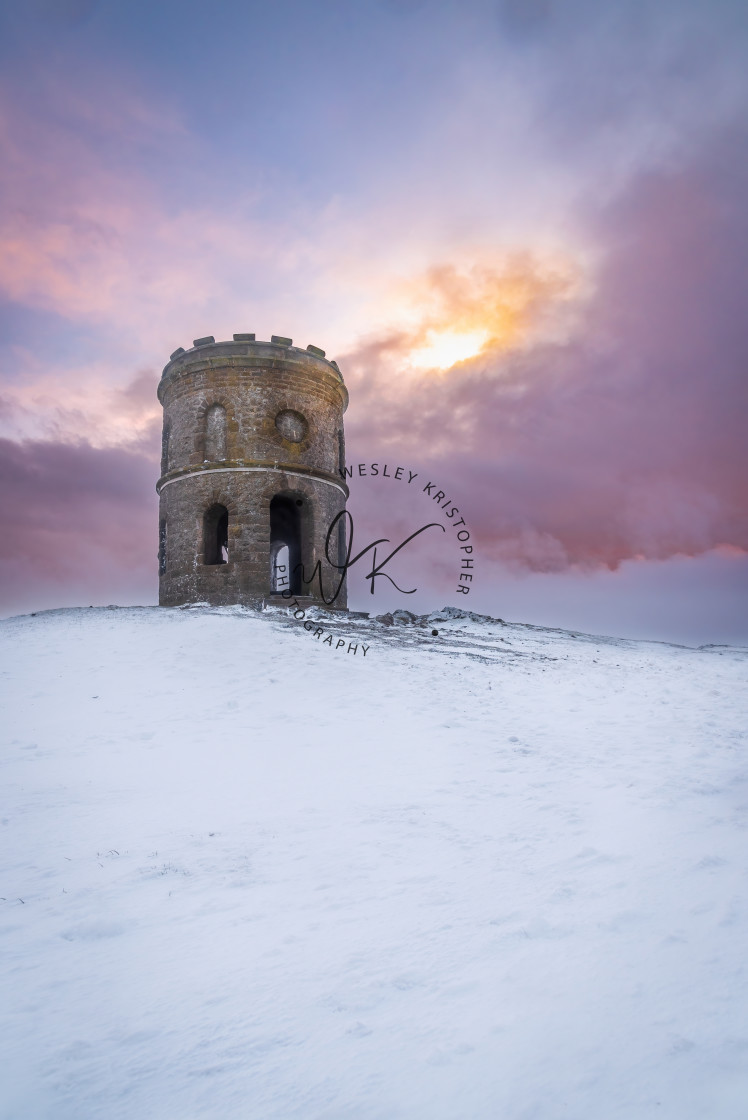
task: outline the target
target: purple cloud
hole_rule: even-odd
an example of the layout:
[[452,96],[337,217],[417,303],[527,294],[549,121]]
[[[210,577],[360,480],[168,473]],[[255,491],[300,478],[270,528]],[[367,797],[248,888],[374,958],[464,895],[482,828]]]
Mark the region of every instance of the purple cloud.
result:
[[154,600],[156,589],[155,561],[157,513],[153,460],[143,455],[117,449],[96,449],[85,443],[76,446],[41,441],[18,443],[0,439],[0,476],[4,480],[0,502],[0,557],[4,610],[88,601]]
[[481,355],[444,376],[397,382],[398,338],[381,339],[349,355],[343,364],[352,390],[347,442],[359,457],[380,456],[388,446],[409,447],[412,459],[440,472],[464,497],[485,547],[492,555],[537,570],[561,570],[571,565],[617,567],[623,560],[700,554],[720,545],[748,550],[748,443],[743,432],[748,408],[748,324],[742,309],[745,296],[744,262],[748,257],[748,222],[743,202],[748,189],[743,133],[725,135],[687,168],[642,176],[619,201],[594,216],[591,222],[604,254],[595,289],[576,334],[567,341]]

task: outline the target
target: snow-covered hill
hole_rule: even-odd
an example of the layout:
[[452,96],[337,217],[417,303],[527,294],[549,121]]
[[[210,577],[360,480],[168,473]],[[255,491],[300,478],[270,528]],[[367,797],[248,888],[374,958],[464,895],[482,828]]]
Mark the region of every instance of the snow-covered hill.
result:
[[1,623],[4,722],[0,891],[3,960],[1,1114],[4,1120],[292,1120],[646,1120],[744,1120],[748,1109],[746,652],[721,647],[697,650],[444,617],[405,626],[323,619],[317,638],[297,620],[233,609],[65,609]]

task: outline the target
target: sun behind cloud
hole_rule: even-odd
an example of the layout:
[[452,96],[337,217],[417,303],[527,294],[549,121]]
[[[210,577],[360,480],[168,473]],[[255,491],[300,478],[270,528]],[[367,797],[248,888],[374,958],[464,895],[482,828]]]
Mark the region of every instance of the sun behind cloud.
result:
[[566,313],[579,292],[579,268],[570,260],[543,261],[528,254],[518,254],[493,267],[481,265],[461,270],[451,265],[434,267],[408,284],[406,299],[413,310],[410,326],[400,336],[399,350],[402,358],[413,370],[445,372],[487,350],[508,350],[527,345],[558,326],[560,313]]
[[475,356],[480,352],[490,337],[490,333],[486,328],[467,332],[452,330],[439,331],[433,330],[428,331],[425,345],[410,352],[409,359],[411,363],[422,368],[446,370],[459,363]]

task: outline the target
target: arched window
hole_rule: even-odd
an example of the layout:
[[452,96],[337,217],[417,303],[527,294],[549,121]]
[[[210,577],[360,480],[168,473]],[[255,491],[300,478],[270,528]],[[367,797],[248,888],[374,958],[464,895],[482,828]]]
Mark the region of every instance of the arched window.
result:
[[209,565],[216,565],[228,563],[228,533],[229,517],[228,510],[223,505],[214,504],[204,513],[204,564]]
[[213,404],[207,411],[205,419],[205,449],[204,460],[210,462],[226,460],[226,412],[223,406],[219,404]]
[[[301,573],[301,511],[302,501],[285,495],[275,495],[270,504],[270,526],[271,588],[273,592],[278,593],[287,587],[294,596],[302,591]],[[276,560],[287,553],[288,583],[281,587],[277,587],[276,569]]]

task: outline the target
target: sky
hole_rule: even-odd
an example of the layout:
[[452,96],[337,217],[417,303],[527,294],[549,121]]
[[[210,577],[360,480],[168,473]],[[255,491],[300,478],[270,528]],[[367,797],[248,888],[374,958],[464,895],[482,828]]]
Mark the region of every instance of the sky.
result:
[[[349,463],[390,461],[438,481],[461,508],[476,547],[476,579],[464,606],[517,621],[692,643],[748,641],[747,399],[748,369],[748,7],[738,2],[607,0],[277,0],[276,4],[111,0],[0,0],[0,343],[1,611],[6,614],[81,603],[155,603],[160,409],[154,389],[170,352],[200,336],[248,331],[318,345],[338,361],[350,392],[346,439]],[[369,476],[351,488],[361,533],[414,525],[414,494]],[[455,601],[450,554],[422,549],[418,596],[392,604],[427,609]],[[352,605],[371,610],[361,579],[352,581]]]

